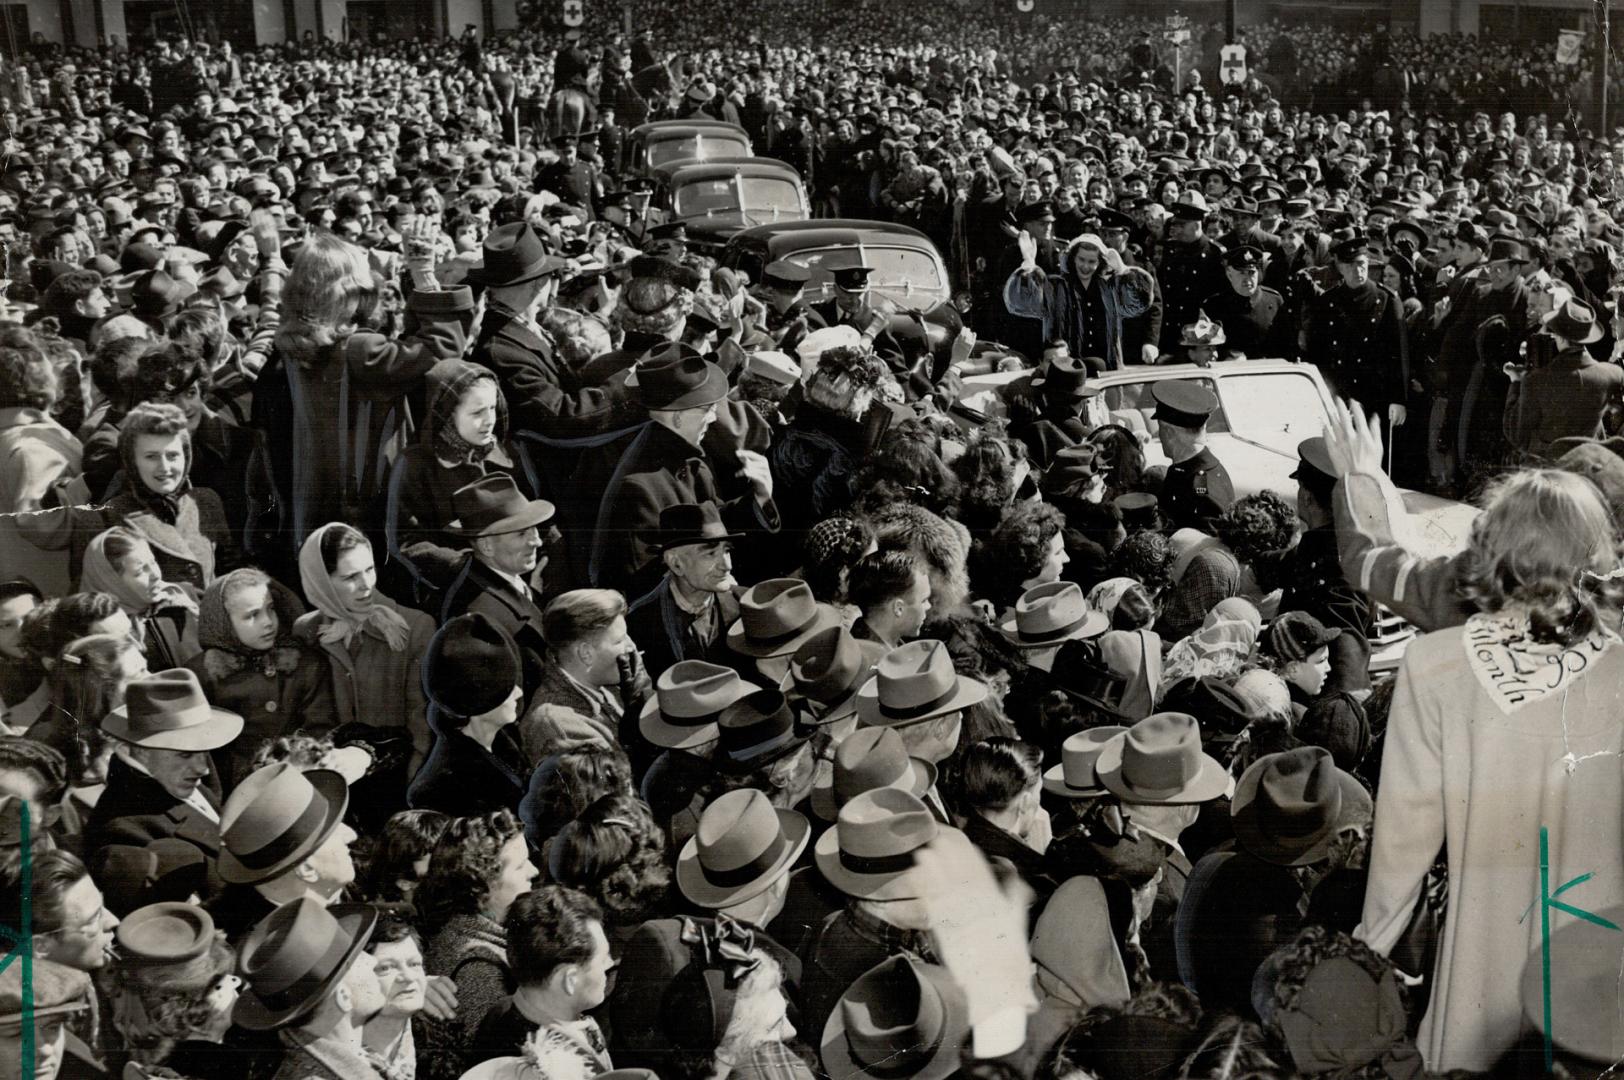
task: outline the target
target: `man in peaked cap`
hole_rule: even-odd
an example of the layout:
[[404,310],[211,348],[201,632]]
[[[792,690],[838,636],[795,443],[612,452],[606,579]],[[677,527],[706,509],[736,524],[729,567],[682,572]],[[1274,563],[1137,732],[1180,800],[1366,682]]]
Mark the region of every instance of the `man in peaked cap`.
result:
[[1249,358],[1296,358],[1296,332],[1290,309],[1279,292],[1261,284],[1267,260],[1262,249],[1245,244],[1225,253],[1224,264],[1228,287],[1205,299],[1200,311],[1222,327],[1228,347]]
[[1218,407],[1217,397],[1197,381],[1163,380],[1153,386],[1160,443],[1170,462],[1159,499],[1171,530],[1192,526],[1213,536],[1216,521],[1234,501],[1234,489],[1225,467],[1207,446],[1207,420]]
[[1385,423],[1396,425],[1406,422],[1410,372],[1409,352],[1402,303],[1396,294],[1372,278],[1367,242],[1361,237],[1349,237],[1332,247],[1338,282],[1312,301],[1306,357],[1318,366],[1335,393],[1359,401],[1364,408],[1375,411]]
[[1178,347],[1181,326],[1194,322],[1202,302],[1226,287],[1222,249],[1203,233],[1204,223],[1210,211],[1204,198],[1197,192],[1188,192],[1175,203],[1156,269],[1156,276],[1162,287],[1164,315],[1159,345],[1163,354],[1171,354]]
[[1306,528],[1297,545],[1292,560],[1294,572],[1288,576],[1279,611],[1303,611],[1320,620],[1325,626],[1345,631],[1332,646],[1334,672],[1354,679],[1348,690],[1368,687],[1368,634],[1373,615],[1369,596],[1349,586],[1339,564],[1337,532],[1333,515],[1333,496],[1337,478],[1323,436],[1303,440],[1298,447],[1299,464],[1292,477],[1298,481],[1297,511]]

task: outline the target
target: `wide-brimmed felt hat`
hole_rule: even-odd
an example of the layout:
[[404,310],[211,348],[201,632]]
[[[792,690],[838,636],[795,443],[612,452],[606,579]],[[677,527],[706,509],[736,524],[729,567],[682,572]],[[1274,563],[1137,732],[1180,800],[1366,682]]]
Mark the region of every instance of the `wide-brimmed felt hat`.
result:
[[869,675],[872,665],[866,662],[867,653],[844,625],[837,623],[810,636],[796,651],[791,659],[790,672],[795,689],[800,696],[817,707],[814,716],[802,715],[802,722],[820,726],[851,715],[857,709],[857,692]]
[[452,496],[452,508],[456,516],[446,530],[461,537],[472,538],[517,532],[552,520],[556,511],[554,505],[546,500],[525,498],[511,474],[493,471],[456,490]]
[[196,287],[188,283],[179,282],[161,268],[142,273],[133,280],[130,291],[132,310],[137,315],[150,318],[162,318],[177,313],[184,301],[196,292]]
[[745,774],[769,764],[795,751],[808,741],[810,735],[796,726],[793,712],[783,692],[775,687],[756,691],[723,708],[718,718],[719,744],[713,757],[716,768],[724,773]]
[[243,780],[228,798],[220,814],[221,849],[216,868],[221,879],[230,884],[254,884],[267,881],[291,869],[313,854],[341,823],[348,804],[349,786],[340,772],[324,769],[302,770],[284,761],[261,768]]
[[631,370],[626,383],[637,401],[650,410],[675,411],[712,405],[726,397],[729,388],[726,376],[719,366],[703,357],[689,345],[674,342],[644,356]]
[[1203,736],[1208,742],[1230,739],[1240,734],[1256,717],[1250,705],[1224,680],[1213,676],[1191,677],[1181,679],[1166,690],[1161,701],[1165,711],[1186,713],[1195,717],[1201,725]]
[[909,792],[886,786],[857,795],[841,807],[834,827],[824,832],[816,841],[814,855],[819,870],[830,883],[847,895],[874,900],[904,899],[917,896],[919,885],[912,872],[918,850],[938,839],[949,827],[940,825],[922,800]]
[[1230,792],[1231,779],[1219,761],[1203,752],[1198,721],[1186,714],[1165,712],[1149,715],[1109,742],[1102,750],[1096,764],[1102,786],[1128,803],[1187,804],[1210,801]]
[[218,749],[230,743],[240,735],[244,722],[242,716],[210,706],[195,672],[184,668],[174,668],[131,681],[127,687],[124,704],[114,708],[102,721],[101,732],[123,742],[150,748],[183,751],[205,751]]
[[488,287],[507,287],[519,285],[567,269],[568,262],[552,254],[546,241],[528,221],[500,225],[486,236],[483,247],[483,264],[470,272],[467,277]]
[[1522,264],[1529,260],[1526,249],[1521,241],[1512,237],[1496,237],[1491,240],[1486,261],[1491,262],[1504,261]]
[[1550,333],[1561,337],[1576,345],[1590,344],[1604,337],[1604,328],[1589,305],[1577,299],[1569,299],[1562,305],[1543,316],[1541,322],[1543,329]]
[[760,894],[793,865],[808,843],[812,828],[804,816],[792,810],[774,808],[762,792],[746,787],[717,797],[702,813],[694,836],[688,840],[677,859],[676,876],[680,892],[691,902],[703,908],[723,908],[742,903]]
[[824,821],[836,822],[840,807],[864,792],[889,787],[907,791],[921,799],[936,784],[937,770],[933,763],[909,756],[899,734],[892,728],[857,728],[840,741],[835,749],[832,769],[827,779],[815,783],[811,796],[811,808]]
[[[107,908],[121,918],[144,906],[167,901],[185,901],[194,896],[207,895],[210,860],[202,849],[187,841],[174,837],[162,837],[143,844],[108,844],[92,854],[87,862],[93,877],[101,885]],[[8,845],[4,836],[0,835],[0,846],[17,846],[14,839]]]
[[195,904],[176,902],[161,902],[142,907],[124,916],[115,932],[121,964],[159,965],[184,963],[206,954],[215,939],[215,925],[208,912]]
[[800,579],[778,578],[759,582],[740,597],[740,616],[727,631],[728,648],[741,655],[758,658],[769,658],[793,654],[812,636],[840,622],[838,613],[816,601],[808,585]]
[[1111,725],[1089,729],[1071,734],[1062,744],[1060,762],[1046,771],[1042,782],[1044,790],[1060,797],[1071,799],[1092,798],[1108,794],[1100,784],[1097,772],[1097,763],[1103,746],[1128,730],[1124,726]]
[[888,958],[861,976],[841,995],[823,1030],[820,1058],[831,1080],[941,1080],[959,1071],[963,1051],[971,1035],[967,1001],[961,988],[946,969],[905,954]]
[[324,907],[318,900],[307,896],[281,905],[252,929],[240,949],[239,967],[246,984],[233,1009],[233,1022],[249,1031],[267,1031],[291,1026],[317,1008],[349,968],[370,937],[378,919],[377,909],[367,904],[338,904]]
[[741,540],[746,534],[727,531],[715,502],[707,501],[699,504],[681,503],[663,507],[659,515],[658,548],[662,552],[689,545]]
[[1035,586],[1025,591],[1017,601],[1011,614],[998,624],[1001,630],[1019,649],[1036,649],[1057,645],[1069,639],[1092,637],[1105,631],[1109,624],[1104,614],[1089,607],[1080,587],[1074,582],[1056,581]]
[[688,749],[716,739],[719,732],[718,724],[722,710],[762,688],[743,680],[736,670],[697,660],[682,660],[663,671],[655,683],[655,695],[645,703],[639,719],[639,732],[653,745],[670,749]]
[[1069,356],[1055,356],[1039,368],[1032,376],[1030,385],[1033,389],[1040,390],[1047,396],[1062,398],[1082,399],[1098,395],[1098,389],[1087,385],[1089,367],[1083,359]]
[[1326,858],[1341,822],[1368,819],[1371,809],[1371,798],[1356,778],[1336,767],[1329,750],[1316,746],[1307,746],[1259,758],[1237,781],[1230,809],[1236,837],[1245,850],[1264,861],[1287,866],[1305,866]]
[[868,726],[904,726],[962,710],[986,700],[988,692],[984,683],[957,674],[946,646],[941,641],[922,639],[892,649],[875,665],[875,674],[858,692],[858,711],[861,722]]

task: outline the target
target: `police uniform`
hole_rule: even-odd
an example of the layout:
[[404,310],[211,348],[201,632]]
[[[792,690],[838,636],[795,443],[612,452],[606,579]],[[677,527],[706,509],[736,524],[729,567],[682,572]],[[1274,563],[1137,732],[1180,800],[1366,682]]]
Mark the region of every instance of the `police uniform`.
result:
[[603,194],[600,169],[579,157],[575,162],[567,164],[562,159],[547,165],[536,174],[535,186],[537,192],[548,191],[558,196],[562,202],[582,209],[588,220],[594,219]]
[[[1368,595],[1349,585],[1340,562],[1337,531],[1333,522],[1305,531],[1294,552],[1291,572],[1281,597],[1278,611],[1305,611],[1330,628],[1346,631],[1332,646],[1333,665],[1352,679],[1351,687],[1362,688],[1368,685],[1369,636],[1374,614]],[[1331,512],[1336,479],[1323,436],[1303,440],[1298,446],[1299,466],[1292,476],[1323,503],[1327,512]]]
[[[1356,287],[1339,282],[1313,300],[1306,357],[1320,368],[1333,393],[1354,399],[1381,415],[1388,404],[1404,404],[1408,396],[1408,349],[1401,303],[1396,294],[1372,279]],[[1357,256],[1365,241],[1353,238],[1336,246],[1335,257],[1344,261]]]
[[751,289],[751,294],[763,304],[766,311],[763,328],[778,349],[792,354],[809,330],[811,319],[811,307],[799,296],[781,311],[774,306],[774,288],[784,291],[803,289],[810,278],[810,271],[804,267],[786,260],[777,260],[764,267],[761,283]]
[[[1157,268],[1157,276],[1162,288],[1164,315],[1160,345],[1164,353],[1171,353],[1178,347],[1180,330],[1183,326],[1194,322],[1202,301],[1228,286],[1222,263],[1223,248],[1204,235],[1192,243],[1164,242]],[[1197,211],[1180,205],[1174,208],[1174,216],[1187,219]]]
[[[1208,318],[1222,326],[1228,347],[1250,358],[1295,358],[1295,335],[1284,298],[1277,290],[1261,285],[1252,296],[1246,297],[1227,284],[1224,289],[1210,297],[1201,306],[1201,310]],[[1225,266],[1233,270],[1256,267],[1261,274],[1265,260],[1260,249],[1246,245],[1225,253]]]
[[[1204,447],[1191,457],[1169,465],[1160,494],[1160,501],[1170,532],[1189,526],[1210,534],[1214,532],[1214,523],[1234,501],[1233,486],[1226,469],[1210,449]],[[1155,383],[1152,391],[1157,404],[1155,417],[1158,422],[1196,430],[1202,429],[1219,403],[1212,392],[1193,382],[1169,380]]]
[[844,325],[853,327],[872,341],[876,352],[890,361],[901,362],[902,349],[890,333],[891,318],[897,309],[891,301],[866,291],[866,279],[872,267],[839,267],[833,271],[834,283],[849,291],[863,289],[857,308],[849,311],[842,308],[838,297],[809,306],[814,328]]

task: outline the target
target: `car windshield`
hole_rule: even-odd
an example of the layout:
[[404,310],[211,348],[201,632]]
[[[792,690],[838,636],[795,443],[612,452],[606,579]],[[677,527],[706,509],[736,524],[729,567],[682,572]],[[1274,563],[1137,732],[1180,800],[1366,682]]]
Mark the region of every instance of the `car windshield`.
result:
[[836,267],[855,265],[859,260],[874,268],[869,280],[871,289],[906,307],[915,307],[946,298],[948,292],[939,262],[930,252],[912,248],[864,246],[860,252],[848,247],[806,250],[788,256],[789,260],[809,268],[813,274],[807,292],[813,299],[832,295],[831,273]]
[[682,186],[675,196],[673,204],[676,215],[684,218],[743,210],[763,223],[781,220],[803,220],[806,216],[797,187],[789,180],[773,177],[727,175],[707,178]]
[[1328,414],[1316,384],[1306,373],[1286,371],[1252,373],[1228,372],[1219,384],[1223,410],[1233,420],[1233,429],[1237,435],[1295,458],[1298,445],[1304,440],[1321,434]]
[[679,137],[653,140],[649,144],[648,154],[651,167],[682,158],[692,158],[703,160],[734,156],[749,156],[749,147],[746,141],[741,137],[724,133],[698,133]]

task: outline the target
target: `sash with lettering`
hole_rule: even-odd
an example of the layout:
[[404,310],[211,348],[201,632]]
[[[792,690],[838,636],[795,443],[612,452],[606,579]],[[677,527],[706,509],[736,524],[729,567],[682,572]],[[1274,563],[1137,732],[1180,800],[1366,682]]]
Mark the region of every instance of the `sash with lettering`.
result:
[[1514,712],[1554,694],[1562,694],[1586,676],[1607,649],[1619,644],[1619,638],[1600,631],[1569,646],[1537,643],[1530,637],[1526,613],[1512,611],[1495,614],[1475,614],[1465,621],[1462,640],[1471,666],[1481,686],[1504,712]]

